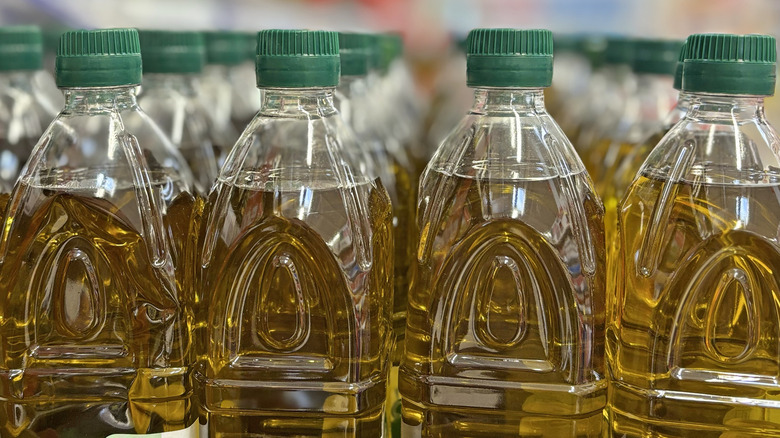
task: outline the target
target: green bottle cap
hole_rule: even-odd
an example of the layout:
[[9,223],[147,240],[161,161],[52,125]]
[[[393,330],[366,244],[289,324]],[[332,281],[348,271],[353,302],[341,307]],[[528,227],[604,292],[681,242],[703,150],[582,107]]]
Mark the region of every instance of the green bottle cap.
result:
[[605,54],[607,46],[607,42],[606,37],[594,35],[588,35],[582,39],[578,47],[578,52],[584,56],[589,62],[592,69],[600,68],[604,63]]
[[232,66],[240,64],[246,60],[246,42],[244,33],[233,31],[210,31],[204,33],[206,48],[206,63],[209,64]]
[[682,76],[683,72],[684,58],[687,42],[687,39],[680,48],[678,55],[678,60],[675,67],[673,88],[677,90],[682,90]]
[[339,53],[341,65],[341,76],[364,76],[368,74],[371,53],[372,49],[372,43],[370,35],[361,33],[357,33],[339,32]]
[[683,41],[677,40],[637,39],[634,43],[634,54],[632,68],[635,73],[666,75],[672,76],[675,71]]
[[379,69],[386,72],[387,70],[394,60],[400,58],[403,54],[403,41],[401,35],[396,33],[386,33],[382,34],[378,34],[380,55]]
[[555,33],[553,34],[554,50],[555,54],[565,52],[570,53],[577,52],[581,44],[582,36],[570,34]]
[[339,45],[338,33],[329,31],[287,30],[262,30],[258,35],[256,70],[258,87],[265,88],[296,88],[319,87],[334,87],[338,84],[340,72]]
[[683,91],[739,95],[774,95],[776,76],[776,41],[774,37],[766,35],[694,34],[688,37],[684,59],[682,86]]
[[139,35],[144,73],[201,73],[205,60],[205,50],[203,34],[196,32],[150,30],[140,30]]
[[67,31],[62,35],[57,52],[55,71],[56,75],[56,82],[59,87],[105,87],[141,84],[142,62],[137,29],[123,28],[116,29],[84,30]]
[[635,47],[635,40],[622,36],[608,36],[606,40],[606,46],[604,54],[604,60],[605,64],[614,65],[625,64],[630,66],[633,62]]
[[0,28],[0,71],[27,70],[38,70],[42,68],[43,38],[41,30],[36,26],[4,26]]
[[369,60],[368,58],[369,70],[382,70],[382,36],[379,34],[367,34],[370,43]]
[[244,61],[250,61],[253,63],[255,62],[257,51],[257,33],[253,32],[242,32],[244,39]]
[[472,87],[547,87],[551,85],[553,61],[553,34],[548,30],[484,29],[475,29],[469,32],[467,58],[467,86]]

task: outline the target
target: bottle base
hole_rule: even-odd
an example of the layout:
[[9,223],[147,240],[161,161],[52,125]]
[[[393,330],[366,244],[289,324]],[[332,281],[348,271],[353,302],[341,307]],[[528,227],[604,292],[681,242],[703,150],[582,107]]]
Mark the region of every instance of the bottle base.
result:
[[610,437],[643,438],[687,437],[704,438],[771,437],[780,437],[780,409],[761,407],[762,400],[756,400],[751,404],[741,403],[732,398],[720,397],[703,394],[675,391],[649,390],[614,382],[610,386],[610,401],[605,411]]

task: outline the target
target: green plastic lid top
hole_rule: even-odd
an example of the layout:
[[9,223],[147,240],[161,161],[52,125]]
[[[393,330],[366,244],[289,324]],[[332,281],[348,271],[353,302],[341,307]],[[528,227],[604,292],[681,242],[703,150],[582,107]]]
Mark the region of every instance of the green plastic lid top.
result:
[[403,40],[400,34],[394,33],[385,33],[383,34],[378,34],[380,55],[379,66],[380,70],[385,71],[389,68],[393,61],[399,58],[403,55]]
[[606,37],[594,35],[588,35],[583,37],[577,48],[579,53],[581,54],[590,62],[591,68],[597,68],[603,66],[607,45]]
[[608,36],[606,39],[606,46],[604,54],[604,62],[611,65],[624,64],[631,65],[633,62],[635,47],[635,40],[631,38],[623,36]]
[[370,34],[359,33],[339,32],[339,51],[341,66],[341,76],[363,76],[368,74],[372,47],[372,42]]
[[340,72],[339,43],[338,33],[329,31],[289,30],[262,30],[258,34],[256,70],[258,87],[265,88],[297,88],[320,87],[334,87],[338,84]]
[[678,59],[675,67],[673,88],[679,91],[682,89],[682,77],[684,61],[684,57],[687,43],[687,39],[680,48],[678,55]]
[[205,60],[205,50],[203,34],[196,32],[187,32],[152,30],[140,30],[139,35],[144,73],[201,73]]
[[637,39],[634,43],[634,54],[632,68],[635,73],[655,74],[672,76],[675,71],[683,41],[677,40],[641,39]]
[[381,70],[382,66],[382,35],[374,33],[370,34],[366,34],[370,42],[369,63],[369,70]]
[[41,30],[36,26],[4,26],[0,28],[0,71],[25,70],[38,70],[42,68],[43,39]]
[[206,48],[206,63],[211,64],[232,66],[240,64],[246,60],[246,39],[244,33],[235,31],[210,31],[204,33]]
[[256,58],[257,48],[257,34],[254,32],[243,32],[242,34],[244,38],[244,60],[252,61],[253,64]]
[[767,35],[701,34],[694,34],[688,37],[684,59],[682,91],[739,95],[773,95],[776,77],[776,38]]
[[484,29],[474,29],[469,33],[467,55],[467,85],[471,87],[547,87],[551,85],[553,60],[553,36],[549,30]]
[[115,29],[87,30],[68,31],[62,35],[57,52],[55,71],[56,75],[56,82],[59,87],[106,87],[128,85],[137,85],[141,83],[142,63],[138,33],[136,29],[124,28]]
[[556,54],[560,52],[562,53],[565,52],[571,53],[572,52],[577,52],[580,46],[581,40],[584,38],[580,35],[566,34],[558,33],[554,33],[553,36],[554,47],[554,51]]

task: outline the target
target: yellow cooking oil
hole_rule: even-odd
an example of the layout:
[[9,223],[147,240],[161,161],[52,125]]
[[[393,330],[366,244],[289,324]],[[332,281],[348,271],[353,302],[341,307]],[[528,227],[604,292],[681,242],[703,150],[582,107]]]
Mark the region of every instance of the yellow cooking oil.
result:
[[[104,437],[113,433],[141,434],[185,429],[195,421],[189,380],[191,315],[183,311],[187,300],[180,292],[191,290],[192,275],[183,270],[174,272],[170,263],[161,267],[150,255],[149,246],[136,225],[140,222],[136,191],[129,185],[117,187],[111,202],[74,189],[59,190],[55,184],[32,185],[23,181],[16,189],[26,202],[8,221],[0,277],[6,292],[2,303],[3,387],[0,402],[0,432],[8,437],[47,436]],[[177,266],[193,265],[192,217],[200,202],[187,192],[169,193],[172,197],[163,220],[163,231],[180,237],[171,249],[171,262]],[[1,196],[4,207],[10,195]]]
[[620,293],[617,305],[618,317],[607,335],[613,379],[610,390],[610,426],[616,436],[687,436],[694,431],[700,437],[777,436],[780,429],[779,394],[775,381],[780,359],[777,353],[780,340],[778,302],[780,295],[780,249],[770,236],[776,236],[780,209],[780,178],[749,186],[691,181],[672,182],[650,175],[641,175],[631,187],[619,210],[619,251],[617,263]]
[[[362,272],[355,260],[350,267],[343,264],[356,256],[355,242],[337,246],[335,255],[330,240],[343,234],[351,212],[342,206],[344,191],[336,187],[311,189],[312,209],[318,213],[303,221],[279,212],[295,213],[300,194],[297,190],[270,191],[218,184],[218,192],[212,195],[217,205],[227,207],[220,215],[219,231],[204,281],[205,287],[213,292],[209,306],[209,342],[202,397],[206,401],[210,413],[208,426],[211,437],[249,436],[382,437],[386,373],[392,313],[390,285],[392,247],[390,222],[391,206],[380,182],[360,184],[356,189],[367,201],[368,225],[373,230],[367,251],[373,254],[370,273]],[[260,386],[241,383],[254,380],[262,382]]]
[[[410,291],[406,349],[400,385],[404,395],[403,418],[404,436],[419,437],[467,436],[472,437],[516,436],[531,437],[596,437],[602,434],[602,409],[606,400],[606,385],[598,370],[603,368],[603,269],[587,275],[577,260],[577,245],[570,223],[558,216],[560,209],[551,193],[561,193],[567,183],[560,178],[525,181],[490,181],[489,185],[470,178],[434,173],[427,182],[447,194],[431,201],[437,214],[422,222],[417,268]],[[595,248],[604,243],[599,200],[586,196],[581,207],[583,222]],[[528,196],[516,208],[530,208],[523,221],[509,217],[491,218],[491,210],[502,205],[486,203],[485,199],[499,200],[502,193]],[[604,265],[603,253],[593,253],[598,266]]]

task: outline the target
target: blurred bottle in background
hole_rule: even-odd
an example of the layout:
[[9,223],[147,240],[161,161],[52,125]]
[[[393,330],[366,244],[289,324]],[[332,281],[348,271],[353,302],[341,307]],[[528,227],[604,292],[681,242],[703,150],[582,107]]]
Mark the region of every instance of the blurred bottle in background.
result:
[[434,81],[425,127],[424,147],[428,150],[427,154],[431,156],[441,142],[454,128],[471,105],[473,98],[473,92],[465,85],[466,81],[466,38],[462,37],[454,37],[448,54]]
[[556,33],[554,37],[554,73],[551,87],[545,90],[545,98],[549,112],[556,119],[563,116],[565,107],[570,104],[573,100],[586,93],[591,77],[591,63],[583,52],[583,45],[586,39],[585,35],[576,35]]
[[545,110],[543,89],[552,83],[552,34],[546,30],[476,29],[469,34],[466,83],[474,89],[474,106],[433,155],[422,177],[417,217],[420,236],[409,299],[405,353],[401,368],[400,387],[403,403],[403,437],[467,436],[472,437],[520,436],[601,437],[606,390],[603,355],[605,263],[603,209],[582,163],[568,139]]
[[0,190],[8,193],[14,185],[35,144],[41,136],[45,128],[58,112],[57,102],[49,99],[49,95],[41,85],[51,81],[47,86],[55,89],[62,99],[62,93],[57,90],[53,80],[42,68],[43,47],[41,29],[35,26],[0,26]]
[[165,134],[179,150],[192,170],[194,179],[193,183],[198,194],[205,198],[217,176],[217,163],[209,134],[208,115],[198,94],[200,77],[205,59],[205,47],[202,33],[188,32],[142,30],[139,35],[141,45],[143,65],[143,78],[142,91],[139,97],[139,103],[146,112],[162,129]]
[[609,36],[606,40],[606,47],[603,54],[603,64],[595,73],[586,99],[588,103],[583,115],[585,116],[579,125],[581,129],[574,143],[593,181],[599,184],[604,156],[598,152],[599,145],[609,140],[616,131],[627,100],[637,92],[636,78],[632,70],[632,65],[635,47],[633,39],[622,36]]
[[209,114],[209,130],[218,167],[221,167],[242,129],[236,129],[233,112],[235,107],[236,93],[257,93],[256,88],[238,91],[235,87],[240,84],[234,83],[234,70],[239,69],[246,59],[246,40],[243,33],[235,31],[211,31],[204,33],[206,48],[206,64],[203,70],[200,95],[204,106]]
[[243,45],[245,52],[244,60],[241,63],[230,69],[229,75],[232,84],[233,94],[231,116],[233,124],[237,132],[242,132],[253,118],[260,107],[262,102],[262,96],[256,85],[256,75],[255,68],[257,37],[257,32],[242,32],[244,41]]
[[209,340],[205,356],[194,373],[210,437],[294,435],[300,437],[382,437],[387,374],[394,335],[392,328],[392,283],[393,275],[392,206],[380,179],[362,173],[364,156],[351,130],[341,119],[333,103],[333,92],[339,81],[338,35],[334,32],[266,30],[258,33],[257,86],[264,88],[262,108],[243,133],[223,167],[212,194],[204,248],[204,289],[213,293],[210,303],[195,315],[207,314]]
[[683,93],[690,93],[691,102],[688,111],[651,152],[618,208],[618,294],[607,334],[610,381],[608,416],[611,433],[618,436],[767,436],[780,434],[780,418],[775,398],[780,362],[777,350],[780,343],[780,309],[778,305],[780,257],[777,241],[780,224],[780,138],[764,116],[764,97],[775,92],[776,38],[761,35],[693,34],[686,41],[682,79]]
[[62,36],[57,57],[57,83],[64,91],[66,104],[40,139],[29,162],[11,193],[6,191],[0,197],[8,205],[0,245],[0,281],[4,286],[0,299],[3,316],[0,344],[4,353],[0,367],[0,377],[5,382],[0,399],[0,435],[12,437],[42,436],[101,438],[115,434],[148,434],[178,431],[181,437],[196,436],[196,417],[191,398],[190,302],[188,294],[192,289],[186,268],[198,262],[191,257],[196,239],[191,214],[195,200],[188,184],[192,177],[182,156],[136,103],[136,91],[142,79],[139,37],[134,28],[67,32]]
[[[601,71],[604,64],[605,53],[607,46],[607,41],[605,37],[597,35],[585,35],[580,38],[575,48],[576,52],[586,60],[589,68],[583,71],[585,85],[582,89],[569,85],[560,84],[565,89],[578,92],[568,97],[566,101],[558,107],[559,118],[556,118],[569,139],[573,140],[575,148],[579,151],[580,147],[576,142],[582,132],[590,127],[586,124],[592,122],[594,106],[605,104],[596,97],[602,95],[609,85]],[[562,78],[558,81],[570,82],[577,79],[566,73],[561,74],[557,72],[553,79],[553,88],[555,85],[556,77],[560,74]]]
[[644,138],[650,133],[658,131],[666,117],[677,101],[677,91],[673,88],[675,71],[683,42],[679,41],[644,39],[634,39],[632,67],[636,83],[635,92],[627,96],[622,106],[622,112],[608,137],[602,139],[593,150],[593,157],[601,157],[597,172],[596,187],[600,196],[604,197],[608,191],[614,188],[614,180],[619,164],[636,146]]

